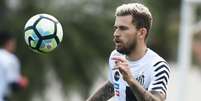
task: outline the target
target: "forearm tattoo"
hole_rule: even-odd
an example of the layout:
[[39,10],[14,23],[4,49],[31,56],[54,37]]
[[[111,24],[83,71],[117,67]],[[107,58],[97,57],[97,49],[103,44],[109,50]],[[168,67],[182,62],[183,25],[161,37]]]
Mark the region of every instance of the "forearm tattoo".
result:
[[114,97],[114,91],[113,84],[108,81],[107,83],[103,85],[104,86],[100,88],[95,94],[90,97],[87,101],[106,101],[112,97],[113,95]]
[[140,84],[132,83],[130,86],[131,89],[134,94],[135,94],[137,101],[164,101],[165,99],[165,97],[164,96],[159,93],[161,92],[152,91],[150,92],[145,90]]

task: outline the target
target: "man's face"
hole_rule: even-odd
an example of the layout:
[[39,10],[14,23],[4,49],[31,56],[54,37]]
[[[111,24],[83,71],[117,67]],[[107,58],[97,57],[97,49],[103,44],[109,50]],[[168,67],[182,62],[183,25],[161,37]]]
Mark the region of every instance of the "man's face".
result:
[[7,43],[7,49],[11,52],[15,52],[16,48],[16,39],[10,39]]
[[128,16],[117,16],[115,20],[114,29],[115,29],[114,31],[114,35],[113,33],[114,38],[113,40],[115,44],[115,47],[117,51],[123,54],[126,54],[127,55],[131,53],[131,51],[135,50],[137,42],[137,30],[135,26],[133,25],[132,20],[132,16],[130,15],[126,15]]

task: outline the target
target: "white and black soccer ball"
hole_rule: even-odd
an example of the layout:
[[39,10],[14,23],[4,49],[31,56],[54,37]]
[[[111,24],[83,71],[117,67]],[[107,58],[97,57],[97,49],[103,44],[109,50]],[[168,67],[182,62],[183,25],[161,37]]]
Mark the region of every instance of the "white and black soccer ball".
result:
[[37,14],[29,19],[26,23],[24,28],[25,34],[24,36],[26,44],[35,52],[40,53],[47,53],[53,50],[61,43],[63,36],[63,32],[62,27],[58,20],[54,17],[50,15],[46,14]]

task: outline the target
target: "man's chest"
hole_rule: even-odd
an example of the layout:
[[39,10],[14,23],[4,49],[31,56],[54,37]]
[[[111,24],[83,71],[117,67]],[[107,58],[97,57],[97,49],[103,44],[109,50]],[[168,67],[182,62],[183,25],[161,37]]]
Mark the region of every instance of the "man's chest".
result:
[[[152,77],[151,72],[149,68],[150,67],[146,67],[143,65],[138,65],[138,67],[136,66],[137,67],[133,67],[131,64],[130,66],[130,70],[132,74],[133,79],[135,79],[146,89],[148,89],[149,86],[151,81],[151,75]],[[114,70],[112,71],[112,75],[113,79],[112,77],[114,83],[114,87],[116,86],[117,89],[125,89],[126,86],[129,86],[126,81],[123,80],[123,75],[118,71],[120,70]]]

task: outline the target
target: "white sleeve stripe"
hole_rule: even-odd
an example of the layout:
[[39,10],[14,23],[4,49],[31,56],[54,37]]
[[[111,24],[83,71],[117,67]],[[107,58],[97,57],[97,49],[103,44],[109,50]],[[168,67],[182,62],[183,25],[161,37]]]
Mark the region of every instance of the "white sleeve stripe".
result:
[[156,62],[153,66],[153,71],[154,75],[153,80],[151,83],[150,90],[157,91],[162,92],[160,93],[166,94],[167,87],[168,81],[170,77],[170,73],[171,71],[169,66],[167,62],[163,60],[161,61]]
[[153,76],[158,77],[161,75],[166,74],[168,77],[169,79],[169,73],[165,70],[160,71],[159,73],[157,73]]
[[164,82],[164,79],[167,85],[168,81],[168,78],[164,75],[159,78],[155,80],[158,81],[163,80]]
[[171,73],[165,68],[163,68],[161,69],[156,72],[154,70],[154,74],[160,73],[161,71],[165,71],[169,74]]
[[163,63],[167,64],[167,62],[165,61],[160,61],[153,65],[154,67],[163,62]]
[[159,70],[165,68],[163,69],[167,69],[170,73],[170,69],[168,68],[169,67],[164,64],[161,65],[154,70],[156,72]]
[[154,85],[158,86],[162,84],[163,87],[167,90],[166,84],[162,81],[160,81],[153,84]]
[[166,94],[166,90],[162,87],[155,87],[151,89],[155,91],[155,90],[159,91],[157,90],[161,91],[162,89],[162,92]]

